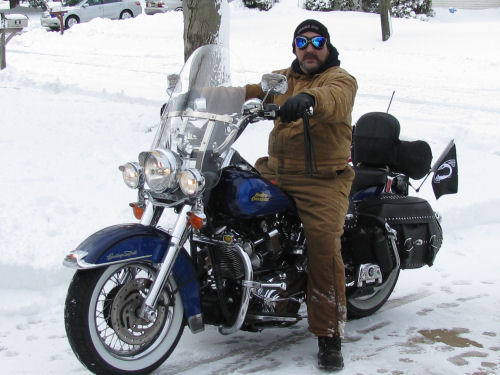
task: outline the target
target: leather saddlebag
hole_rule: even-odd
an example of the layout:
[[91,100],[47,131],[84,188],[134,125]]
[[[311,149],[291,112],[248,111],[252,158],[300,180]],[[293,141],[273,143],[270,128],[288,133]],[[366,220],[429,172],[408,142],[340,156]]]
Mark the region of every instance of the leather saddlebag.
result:
[[436,255],[440,248],[443,240],[441,227],[432,208],[426,200],[417,197],[388,194],[383,194],[378,196],[365,199],[358,204],[357,211],[360,216],[367,215],[371,217],[378,217],[381,221],[386,222],[389,226],[397,231],[397,245],[402,269],[420,268],[425,265],[432,266]]

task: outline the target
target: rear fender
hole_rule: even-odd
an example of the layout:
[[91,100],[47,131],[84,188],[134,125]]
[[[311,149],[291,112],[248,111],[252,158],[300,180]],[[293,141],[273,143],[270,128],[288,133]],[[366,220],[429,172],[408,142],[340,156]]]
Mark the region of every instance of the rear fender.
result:
[[[64,265],[82,270],[106,266],[118,263],[126,263],[134,261],[145,261],[153,263],[161,263],[170,242],[171,236],[153,227],[140,224],[122,224],[105,228],[93,234],[82,242],[78,247],[67,255],[64,261]],[[182,298],[185,314],[189,325],[192,331],[196,332],[203,329],[201,310],[199,287],[194,266],[190,257],[184,248],[182,248],[174,264],[172,271]]]

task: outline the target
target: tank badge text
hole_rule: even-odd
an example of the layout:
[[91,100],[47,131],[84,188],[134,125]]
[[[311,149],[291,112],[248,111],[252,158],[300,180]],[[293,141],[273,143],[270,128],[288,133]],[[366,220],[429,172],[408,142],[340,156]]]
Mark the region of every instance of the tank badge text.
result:
[[252,202],[268,202],[272,196],[268,195],[270,194],[257,192],[251,199]]

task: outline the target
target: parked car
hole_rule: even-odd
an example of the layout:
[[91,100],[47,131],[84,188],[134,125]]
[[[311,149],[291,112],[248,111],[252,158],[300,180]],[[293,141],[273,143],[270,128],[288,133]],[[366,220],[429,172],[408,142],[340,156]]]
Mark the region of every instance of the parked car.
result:
[[152,15],[158,13],[163,13],[169,11],[183,11],[183,4],[182,0],[150,0],[152,1],[146,0],[145,14]]
[[270,9],[274,6],[276,2],[279,2],[276,0],[243,0],[244,5],[249,8],[257,8],[260,10],[268,11]]
[[66,11],[63,17],[63,23],[65,28],[69,28],[78,23],[82,22],[86,22],[98,17],[114,19],[124,19],[134,17],[142,13],[142,7],[139,0],[65,0],[61,3],[48,3],[48,10],[43,13],[40,19],[43,27],[54,29],[60,29],[60,22],[53,12],[58,11]]

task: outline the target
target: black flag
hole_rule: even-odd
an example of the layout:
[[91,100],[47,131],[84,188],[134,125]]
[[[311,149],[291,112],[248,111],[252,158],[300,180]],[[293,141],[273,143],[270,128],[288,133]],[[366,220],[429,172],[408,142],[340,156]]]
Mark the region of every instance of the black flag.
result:
[[432,187],[437,200],[441,196],[447,194],[455,194],[458,190],[458,167],[456,153],[456,147],[453,140],[452,140],[435,163],[431,170],[434,173],[432,181]]

